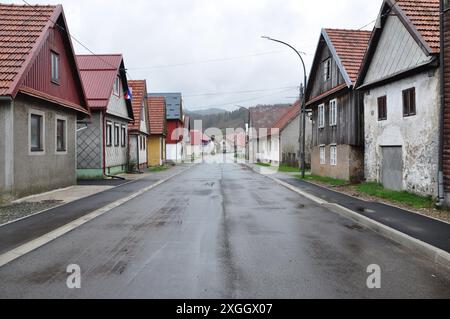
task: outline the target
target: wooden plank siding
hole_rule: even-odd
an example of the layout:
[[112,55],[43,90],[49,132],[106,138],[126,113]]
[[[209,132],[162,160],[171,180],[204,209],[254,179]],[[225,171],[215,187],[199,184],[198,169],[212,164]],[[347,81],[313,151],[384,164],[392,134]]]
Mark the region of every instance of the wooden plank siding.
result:
[[[321,103],[316,103],[312,106],[313,126],[313,141],[312,139],[313,146],[327,145],[334,144],[340,145],[363,146],[364,144],[364,137],[363,132],[364,128],[363,113],[363,97],[362,93],[348,90],[346,92],[337,96],[328,97],[323,103],[325,107],[325,128],[318,128],[318,107]],[[330,126],[330,118],[329,114],[330,110],[330,101],[335,98],[337,99],[337,126]]]

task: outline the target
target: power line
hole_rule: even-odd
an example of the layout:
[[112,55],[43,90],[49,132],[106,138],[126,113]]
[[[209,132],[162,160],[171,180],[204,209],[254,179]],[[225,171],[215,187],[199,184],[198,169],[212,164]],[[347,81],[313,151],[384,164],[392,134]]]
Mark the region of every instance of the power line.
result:
[[223,58],[219,58],[206,60],[202,61],[197,61],[182,63],[166,65],[153,66],[139,67],[130,68],[128,69],[132,70],[157,69],[168,68],[183,66],[202,64],[214,63],[217,62],[229,61],[247,58],[253,57],[257,57],[262,56],[274,54],[287,53],[284,51],[272,51],[268,52],[265,52],[239,56]]
[[[385,17],[389,14],[383,14],[379,17],[378,17],[365,25],[357,29],[357,30],[361,30],[369,26],[374,23],[376,23],[379,18]],[[396,5],[397,5],[398,0],[394,0],[393,4],[390,7],[389,11],[393,9],[392,8]]]
[[[216,107],[226,106],[235,104],[249,102],[257,100],[264,98],[286,93],[286,92],[294,90],[293,88],[292,88],[278,92],[274,94],[272,93],[273,94],[264,95],[250,99],[244,100],[236,101],[220,104],[205,106],[201,107],[197,107],[195,108],[202,109],[206,109]],[[296,88],[295,88],[296,91],[298,89]]]
[[242,91],[226,92],[207,93],[195,94],[187,94],[182,97],[187,98],[194,97],[209,96],[229,95],[231,94],[242,94],[253,93],[271,91],[275,91],[287,89],[293,89],[299,87],[297,86],[291,86],[289,87],[285,87],[266,89],[259,89]]

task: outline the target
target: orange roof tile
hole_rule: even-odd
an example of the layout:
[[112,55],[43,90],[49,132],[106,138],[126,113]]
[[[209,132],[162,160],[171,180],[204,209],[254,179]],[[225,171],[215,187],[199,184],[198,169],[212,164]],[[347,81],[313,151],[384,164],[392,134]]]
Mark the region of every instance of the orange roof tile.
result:
[[324,31],[328,36],[335,50],[337,55],[340,60],[352,83],[355,83],[362,63],[365,55],[372,32],[370,31],[357,30],[335,29],[326,28]]
[[147,101],[149,118],[150,128],[150,135],[166,135],[166,103],[164,97],[148,97]]
[[140,130],[140,124],[142,115],[148,118],[148,114],[142,114],[142,107],[146,101],[147,91],[146,84],[146,80],[128,80],[128,84],[132,91],[132,106],[134,118],[134,122],[129,124],[129,130]]
[[[395,3],[396,7],[400,8],[416,29],[423,39],[428,45],[433,53],[440,53],[440,11],[439,0],[397,0]],[[388,3],[392,4],[394,0],[389,0]]]
[[289,111],[280,117],[272,126],[272,128],[277,128],[281,131],[287,127],[293,120],[297,118],[300,113],[300,104],[298,100],[289,110]]

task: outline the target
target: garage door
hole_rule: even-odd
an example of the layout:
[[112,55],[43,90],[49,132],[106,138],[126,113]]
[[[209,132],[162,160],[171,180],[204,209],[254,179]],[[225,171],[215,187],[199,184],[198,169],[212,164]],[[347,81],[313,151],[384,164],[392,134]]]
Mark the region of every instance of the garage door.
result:
[[382,178],[382,183],[385,188],[393,190],[403,190],[403,167],[402,146],[390,146],[388,147],[382,147],[382,166],[381,170]]

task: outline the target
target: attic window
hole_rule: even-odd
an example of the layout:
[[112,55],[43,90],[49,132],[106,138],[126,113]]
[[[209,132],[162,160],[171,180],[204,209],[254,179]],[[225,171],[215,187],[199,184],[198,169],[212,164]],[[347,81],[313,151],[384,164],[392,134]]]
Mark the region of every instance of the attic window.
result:
[[119,96],[120,96],[120,78],[121,77],[117,76],[114,82],[114,90],[113,88],[114,95]]
[[60,55],[53,51],[51,51],[51,79],[53,83],[59,84],[60,80]]
[[324,79],[325,82],[331,79],[331,58],[327,58],[323,63]]

